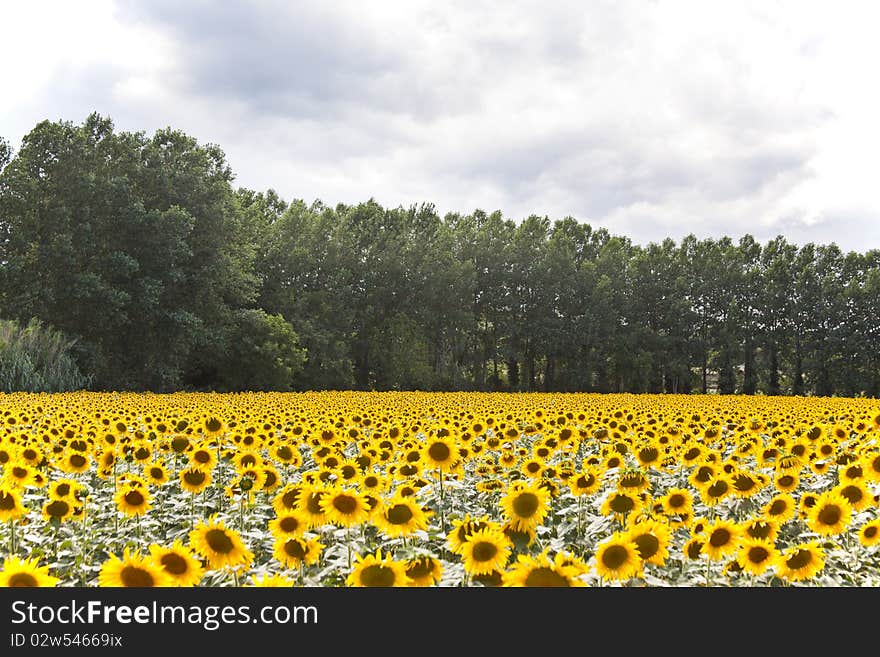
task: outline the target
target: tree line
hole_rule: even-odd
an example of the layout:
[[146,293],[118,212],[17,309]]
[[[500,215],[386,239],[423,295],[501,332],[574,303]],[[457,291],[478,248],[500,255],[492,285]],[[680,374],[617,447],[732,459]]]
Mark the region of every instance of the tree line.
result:
[[275,192],[237,188],[223,151],[171,128],[148,134],[116,131],[111,120],[94,113],[80,125],[62,121],[38,123],[15,153],[0,141],[0,317],[26,324],[36,319],[73,340],[72,355],[94,388],[163,391],[182,389],[215,390],[395,389],[880,395],[880,250],[844,253],[834,243],[794,245],[781,236],[762,244],[749,235],[737,238],[665,240],[644,245],[568,217],[552,221],[537,214],[516,222],[498,212],[438,213],[431,203],[386,209],[373,200],[353,205],[282,200]]

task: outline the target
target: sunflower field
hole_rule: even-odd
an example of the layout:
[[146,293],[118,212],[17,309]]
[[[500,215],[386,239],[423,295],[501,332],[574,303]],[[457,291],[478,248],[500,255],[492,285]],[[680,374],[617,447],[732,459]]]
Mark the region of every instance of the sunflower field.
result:
[[78,392],[57,394],[0,394],[0,586],[323,586],[880,586],[880,403],[870,399],[731,396],[376,392],[123,394]]

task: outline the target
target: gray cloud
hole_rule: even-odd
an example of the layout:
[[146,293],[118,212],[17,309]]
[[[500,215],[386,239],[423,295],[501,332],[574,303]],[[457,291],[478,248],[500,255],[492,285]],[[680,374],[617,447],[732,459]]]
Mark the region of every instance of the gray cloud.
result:
[[84,70],[61,65],[41,94],[21,106],[52,110],[44,117],[80,120],[92,109],[111,115],[120,129],[149,131],[170,124],[224,148],[241,185],[274,188],[287,198],[353,203],[371,197],[388,206],[430,201],[441,211],[501,210],[514,219],[533,214],[574,217],[627,234],[639,243],[689,234],[773,237],[778,232],[815,240],[826,236],[860,249],[861,233],[880,243],[880,235],[866,223],[877,215],[868,204],[853,204],[831,185],[810,186],[834,167],[822,160],[824,127],[844,121],[834,98],[816,92],[818,63],[838,40],[822,34],[823,21],[792,25],[798,5],[782,5],[758,16],[753,7],[705,8],[638,2],[481,3],[477,2],[383,4],[264,1],[256,3],[118,0],[114,12],[120,27],[153,33],[162,67],[138,73],[141,86],[131,84],[134,74],[108,53]]

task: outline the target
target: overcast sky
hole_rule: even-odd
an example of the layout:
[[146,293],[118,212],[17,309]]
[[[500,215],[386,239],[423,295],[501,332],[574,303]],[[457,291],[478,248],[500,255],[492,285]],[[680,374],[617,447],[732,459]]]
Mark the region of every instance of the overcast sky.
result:
[[38,121],[63,119],[79,123],[93,110],[112,118],[118,130],[153,130],[170,125],[223,148],[240,185],[259,190],[274,188],[283,198],[353,203],[373,198],[387,207],[432,201],[440,213],[500,210],[516,221],[530,214],[577,218],[645,243],[692,232],[701,237],[750,233],[762,241],[781,233],[795,243],[836,241],[844,249],[880,248],[880,128],[878,4],[871,2],[578,2],[232,2],[91,0],[86,2],[29,1],[0,3],[0,133],[15,146]]

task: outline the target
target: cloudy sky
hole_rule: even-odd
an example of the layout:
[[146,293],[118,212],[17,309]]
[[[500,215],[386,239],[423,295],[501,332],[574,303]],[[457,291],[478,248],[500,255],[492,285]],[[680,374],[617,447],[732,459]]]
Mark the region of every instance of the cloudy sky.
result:
[[223,148],[240,185],[260,190],[272,187],[284,198],[354,203],[372,197],[387,207],[432,201],[440,212],[498,209],[514,220],[533,214],[575,217],[645,243],[667,237],[751,234],[762,241],[781,233],[796,243],[835,241],[845,249],[880,248],[880,198],[876,160],[880,149],[880,87],[876,83],[880,5],[868,2],[667,2],[661,1],[507,2],[234,2],[93,0],[82,2],[34,0],[1,4],[0,134],[15,146],[40,119],[82,121],[92,110],[111,117],[119,130],[153,130],[170,125]]

